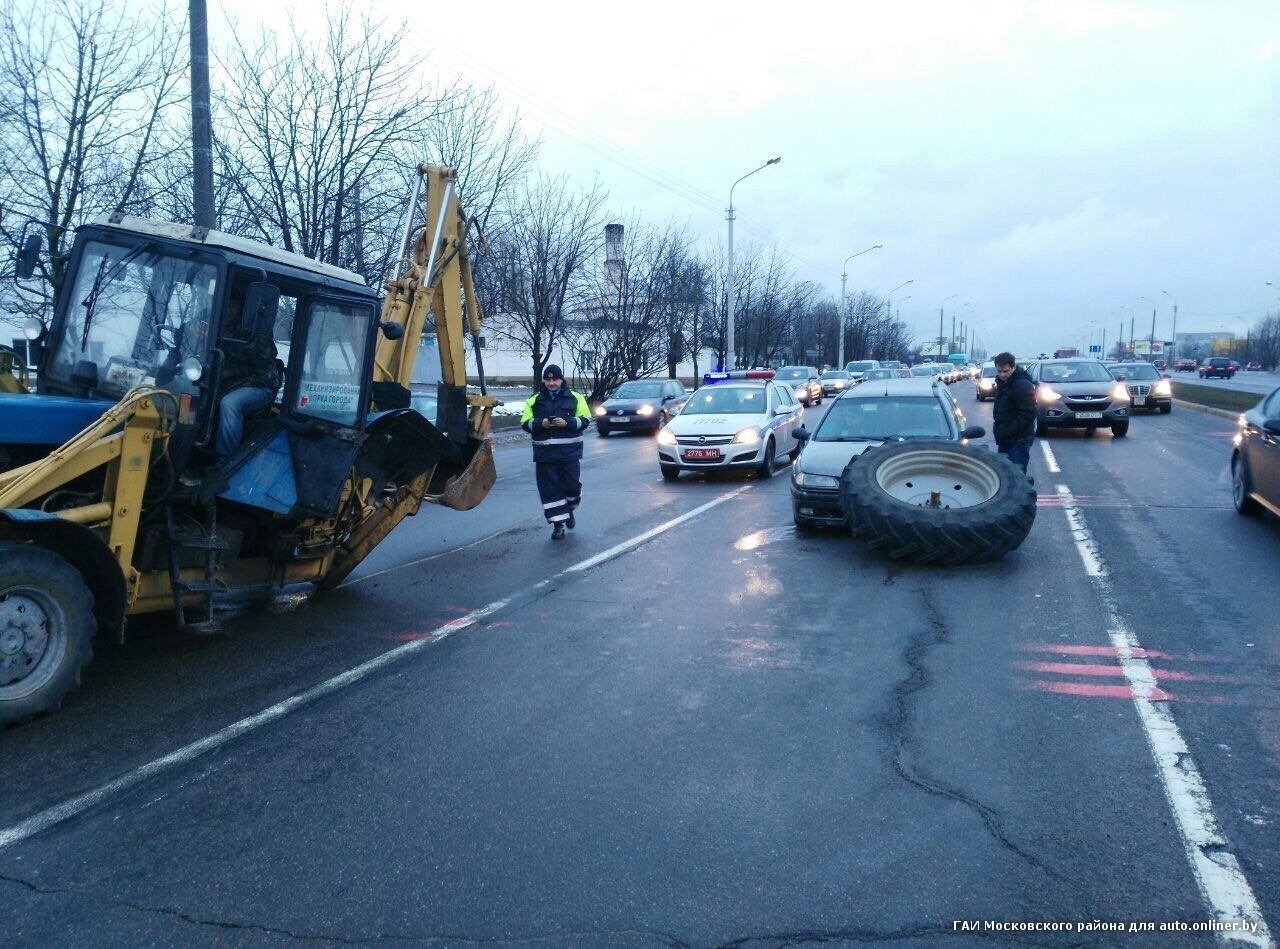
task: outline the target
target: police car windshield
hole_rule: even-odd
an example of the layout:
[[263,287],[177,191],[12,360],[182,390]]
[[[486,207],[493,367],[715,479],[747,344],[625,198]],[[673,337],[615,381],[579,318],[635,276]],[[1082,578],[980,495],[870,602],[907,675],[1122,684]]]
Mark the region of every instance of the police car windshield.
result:
[[704,414],[739,414],[760,415],[765,412],[766,400],[765,386],[741,386],[708,385],[700,389],[691,397],[682,411],[681,416]]
[[948,438],[951,434],[943,408],[938,399],[931,397],[883,397],[850,399],[846,397],[835,402],[813,437],[818,441],[866,440],[881,440],[905,437],[931,437]]
[[628,383],[621,386],[614,394],[613,398],[626,399],[659,398],[662,393],[662,386],[658,383]]

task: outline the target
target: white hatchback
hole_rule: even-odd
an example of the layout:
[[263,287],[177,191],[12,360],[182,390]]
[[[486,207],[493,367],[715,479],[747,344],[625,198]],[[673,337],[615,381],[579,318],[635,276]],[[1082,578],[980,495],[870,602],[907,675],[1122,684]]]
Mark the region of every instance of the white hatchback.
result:
[[682,470],[756,469],[763,479],[771,476],[780,456],[795,457],[801,445],[793,433],[800,427],[804,410],[789,387],[771,381],[772,373],[751,371],[717,374],[727,378],[703,386],[690,396],[682,411],[659,432],[657,439],[658,460],[664,478],[674,481]]

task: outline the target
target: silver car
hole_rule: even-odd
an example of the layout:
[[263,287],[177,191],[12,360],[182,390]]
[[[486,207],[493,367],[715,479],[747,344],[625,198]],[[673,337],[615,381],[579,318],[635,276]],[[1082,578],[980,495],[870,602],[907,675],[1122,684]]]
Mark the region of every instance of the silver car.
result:
[[1114,437],[1122,437],[1128,434],[1131,397],[1126,385],[1115,380],[1105,365],[1096,359],[1067,358],[1046,360],[1033,363],[1028,370],[1032,380],[1037,384],[1037,437],[1045,437],[1051,428],[1064,427],[1085,428],[1090,431],[1109,426]]
[[963,413],[945,385],[933,379],[891,379],[866,382],[836,399],[813,434],[802,430],[797,434],[804,445],[792,471],[791,490],[794,522],[799,529],[846,523],[840,504],[840,479],[845,468],[855,457],[890,440],[929,438],[964,440],[984,437],[983,427],[967,427]]

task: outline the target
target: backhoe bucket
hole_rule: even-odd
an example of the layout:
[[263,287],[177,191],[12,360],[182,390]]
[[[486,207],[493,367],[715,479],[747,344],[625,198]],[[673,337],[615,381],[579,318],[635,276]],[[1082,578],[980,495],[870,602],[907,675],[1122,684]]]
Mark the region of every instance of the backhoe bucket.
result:
[[[491,441],[472,436],[466,446],[460,446],[463,457],[467,459],[465,467],[460,474],[444,473],[439,468],[423,500],[461,511],[472,509],[481,503],[493,486],[497,478]],[[444,483],[438,487],[437,480]]]

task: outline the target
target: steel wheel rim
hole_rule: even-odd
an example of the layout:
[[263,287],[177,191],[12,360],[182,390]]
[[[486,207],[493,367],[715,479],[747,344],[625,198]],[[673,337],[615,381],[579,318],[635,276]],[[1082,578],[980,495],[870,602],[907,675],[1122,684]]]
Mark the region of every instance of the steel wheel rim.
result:
[[960,509],[978,506],[993,499],[1000,490],[1000,475],[989,465],[967,455],[935,450],[923,449],[894,455],[880,464],[875,475],[878,486],[895,500],[909,505],[942,509]]
[[0,590],[0,700],[15,700],[27,697],[45,686],[53,677],[65,657],[69,643],[67,614],[59,603],[40,588],[23,584]]

